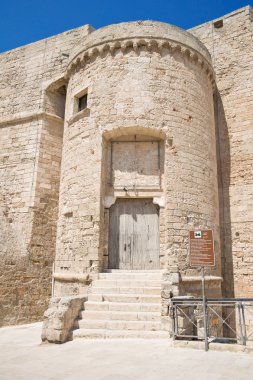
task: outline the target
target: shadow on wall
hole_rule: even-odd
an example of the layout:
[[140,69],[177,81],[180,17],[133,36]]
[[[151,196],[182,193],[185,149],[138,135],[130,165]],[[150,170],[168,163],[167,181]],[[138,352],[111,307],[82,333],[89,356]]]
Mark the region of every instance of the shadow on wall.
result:
[[223,297],[230,298],[234,298],[234,277],[233,262],[232,247],[231,224],[230,204],[229,197],[230,175],[231,169],[230,150],[228,128],[223,105],[220,94],[216,87],[214,98],[215,125],[217,138],[216,141],[217,163],[218,182],[219,192],[219,203],[220,225],[221,254],[223,283],[222,284],[222,293]]

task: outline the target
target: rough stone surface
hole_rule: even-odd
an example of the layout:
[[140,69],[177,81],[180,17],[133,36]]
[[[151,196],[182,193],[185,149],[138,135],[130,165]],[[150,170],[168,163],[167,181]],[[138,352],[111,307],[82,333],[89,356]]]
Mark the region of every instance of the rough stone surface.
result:
[[[201,55],[203,51],[191,53],[191,43],[188,50],[185,46],[191,35],[178,29],[175,37],[174,32],[169,40],[170,28],[164,34],[164,24],[147,22],[130,24],[130,31],[120,43],[108,27],[101,38],[101,31],[94,31],[97,51],[93,53],[92,47],[87,50],[88,57],[82,52],[70,62],[69,80],[67,89],[64,139],[61,176],[59,215],[56,250],[56,271],[95,273],[107,268],[108,246],[108,211],[103,205],[105,197],[136,198],[152,198],[159,195],[166,197],[165,206],[160,208],[160,254],[161,268],[188,274],[195,272],[189,268],[187,254],[189,228],[214,228],[217,267],[212,273],[220,274],[218,191],[217,185],[215,135],[213,107],[213,86],[208,69],[209,59]],[[74,118],[76,95],[88,88],[88,109],[78,120]],[[85,291],[82,284],[63,284],[55,281],[55,294],[60,295],[68,292],[72,294]],[[160,141],[160,172],[153,166],[156,148],[150,149],[151,141]],[[133,41],[131,30],[136,24],[137,30],[143,26],[143,37]],[[155,29],[158,43],[145,33],[148,26]],[[121,34],[127,24],[120,24],[111,28]],[[125,183],[129,191],[122,189]],[[145,152],[145,163],[141,160]]]
[[252,267],[253,259],[252,255],[253,249],[253,131],[252,127],[253,119],[253,72],[252,68],[253,56],[252,42],[253,38],[253,13],[251,7],[246,7],[224,17],[222,28],[215,28],[215,22],[210,22],[195,28],[189,31],[203,42],[211,54],[216,77],[217,89],[215,95],[215,107],[217,126],[217,139],[220,207],[222,246],[223,280],[223,295],[229,297],[253,297],[253,272]]
[[[1,268],[0,287],[0,325],[22,323],[41,319],[51,294],[52,265],[54,261],[52,295],[58,297],[87,296],[89,282],[98,278],[100,272],[108,269],[108,231],[110,208],[118,198],[149,198],[159,207],[160,263],[164,278],[162,293],[162,314],[166,315],[170,295],[200,296],[200,272],[189,266],[189,230],[213,228],[216,267],[207,271],[207,297],[231,296],[253,297],[252,255],[253,245],[253,179],[252,90],[253,82],[252,7],[245,7],[223,18],[199,26],[187,32],[167,24],[149,21],[112,25],[94,32],[92,27],[86,26],[4,53],[0,55],[0,261]],[[79,98],[87,93],[87,108],[79,111]]]
[[62,75],[67,63],[67,57],[63,54],[68,54],[72,46],[89,32],[89,26],[84,27],[4,53],[0,55],[0,216],[0,263],[1,267],[0,286],[0,326],[5,325],[40,320],[47,306],[51,292],[51,279],[55,248],[56,224],[58,208],[58,196],[63,128],[63,114],[59,102],[60,95],[55,95],[55,99],[51,103],[54,107],[50,106],[50,92],[44,91],[52,81]]
[[82,309],[85,298],[83,297],[63,297],[59,298],[52,298],[50,302],[49,306],[47,310],[44,314],[44,320],[42,330],[42,335],[41,337],[43,342],[63,343],[67,341],[72,339],[73,331],[74,326],[79,314]]

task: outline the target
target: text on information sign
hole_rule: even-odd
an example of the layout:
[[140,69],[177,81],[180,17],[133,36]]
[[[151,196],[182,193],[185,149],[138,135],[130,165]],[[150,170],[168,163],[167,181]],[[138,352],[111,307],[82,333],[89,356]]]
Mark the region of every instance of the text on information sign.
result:
[[190,267],[208,267],[215,266],[215,258],[213,244],[213,230],[198,230],[189,232],[190,250]]

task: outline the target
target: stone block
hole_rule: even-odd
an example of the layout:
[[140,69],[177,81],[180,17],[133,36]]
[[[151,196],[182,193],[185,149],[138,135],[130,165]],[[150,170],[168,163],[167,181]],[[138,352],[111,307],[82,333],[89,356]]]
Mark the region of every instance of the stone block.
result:
[[75,296],[77,297],[62,297],[52,298],[48,308],[44,314],[42,333],[41,337],[43,342],[56,343],[63,343],[67,341],[72,339],[72,333],[75,326],[75,322],[78,317],[80,312],[83,308],[85,297]]

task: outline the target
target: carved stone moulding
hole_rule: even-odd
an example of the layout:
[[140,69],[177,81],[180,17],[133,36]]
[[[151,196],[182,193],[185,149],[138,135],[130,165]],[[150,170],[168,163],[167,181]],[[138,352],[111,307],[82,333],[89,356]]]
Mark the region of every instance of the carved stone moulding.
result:
[[122,54],[127,54],[133,51],[137,56],[141,51],[145,50],[151,53],[156,53],[162,56],[166,53],[171,54],[181,54],[189,60],[199,66],[200,69],[205,71],[210,80],[214,85],[214,72],[212,67],[211,58],[209,53],[203,44],[188,32],[174,26],[168,24],[156,22],[142,21],[144,22],[133,22],[114,25],[99,29],[91,34],[72,52],[66,72],[65,76],[67,80],[73,72],[93,62],[99,57],[104,58],[108,55],[114,56],[119,52]]

